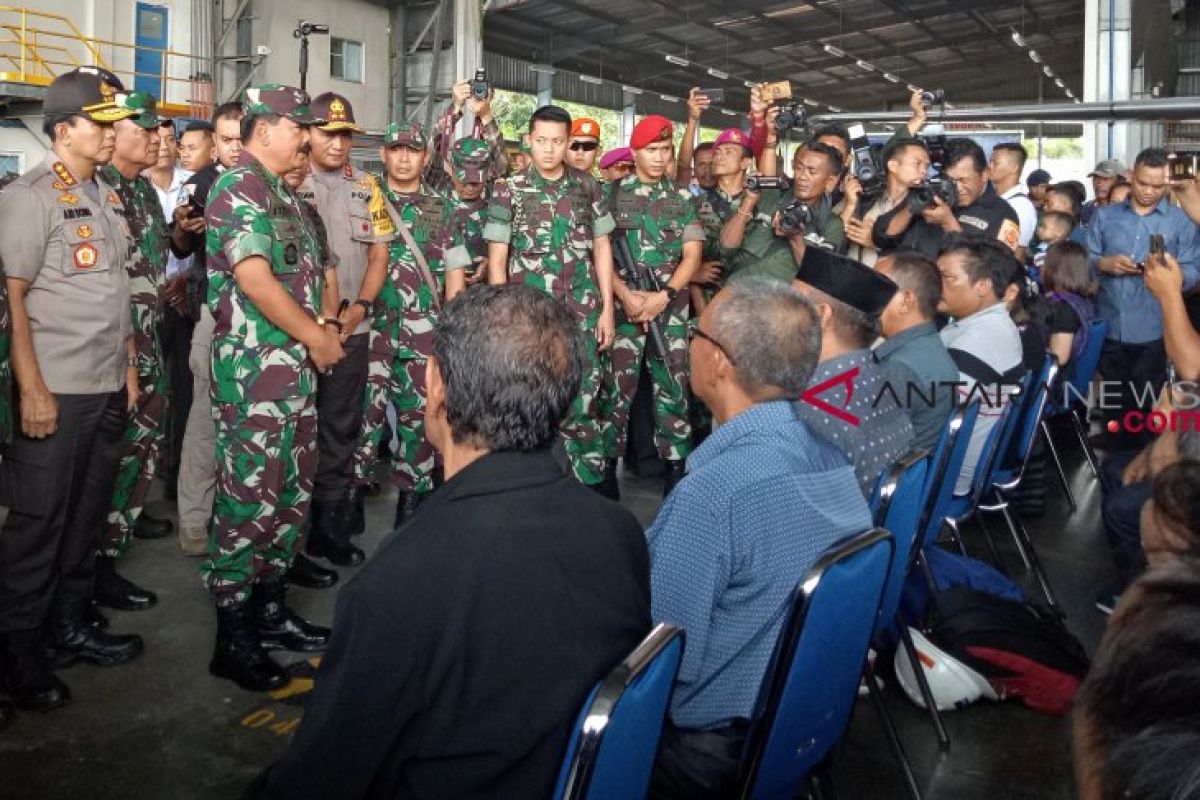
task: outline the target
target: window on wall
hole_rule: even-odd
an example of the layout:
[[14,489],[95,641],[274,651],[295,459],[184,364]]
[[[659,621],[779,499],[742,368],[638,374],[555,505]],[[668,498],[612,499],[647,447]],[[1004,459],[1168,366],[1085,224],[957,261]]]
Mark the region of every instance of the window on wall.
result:
[[330,64],[330,73],[332,78],[359,83],[363,82],[363,44],[357,41],[335,37],[331,37]]
[[0,151],[0,178],[9,173],[23,174],[24,170],[24,154],[16,151]]

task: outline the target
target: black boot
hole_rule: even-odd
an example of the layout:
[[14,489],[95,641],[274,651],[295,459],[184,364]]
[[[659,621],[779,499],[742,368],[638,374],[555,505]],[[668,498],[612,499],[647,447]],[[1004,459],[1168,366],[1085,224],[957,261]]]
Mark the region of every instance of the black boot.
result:
[[84,622],[97,628],[107,628],[109,624],[109,620],[101,610],[95,600],[93,600],[84,605]]
[[97,555],[96,564],[95,589],[94,597],[97,603],[102,606],[119,610],[136,611],[149,609],[157,603],[157,597],[154,593],[139,586],[118,574],[115,569],[116,560],[111,557]]
[[115,635],[88,623],[85,618],[84,603],[76,603],[56,609],[51,625],[49,644],[52,651],[52,666],[56,669],[63,669],[81,660],[98,666],[115,666],[129,662],[141,654],[144,646],[142,638],[138,635]]
[[398,497],[393,526],[393,531],[402,525],[415,514],[428,493],[404,492],[400,492]]
[[313,500],[312,505],[312,525],[306,547],[308,554],[315,557],[324,557],[337,566],[356,566],[362,563],[365,558],[364,552],[350,543],[345,526],[346,518],[344,501],[326,502]]
[[287,573],[287,580],[292,584],[311,589],[326,589],[331,587],[339,581],[339,574],[334,570],[324,568],[301,553],[296,553],[292,564]]
[[148,512],[143,511],[136,523],[132,532],[135,537],[141,539],[155,539],[164,538],[174,531],[174,525],[172,521],[151,516]]
[[17,708],[29,711],[46,711],[61,707],[70,702],[70,690],[52,671],[43,651],[43,631],[39,630],[12,632],[0,636],[3,649],[3,687]]
[[616,474],[616,470],[617,464],[616,459],[605,459],[602,481],[589,487],[598,494],[609,499],[616,501],[620,501],[620,492]]
[[15,719],[16,713],[15,706],[8,700],[4,698],[0,698],[0,731],[2,731],[10,725]]
[[257,628],[261,645],[266,650],[280,649],[306,653],[319,653],[325,651],[331,629],[310,623],[302,618],[285,604],[285,583],[277,578],[264,578],[255,586],[252,597]]
[[246,691],[268,691],[280,688],[290,682],[289,674],[266,653],[260,645],[257,629],[249,600],[217,607],[218,627],[214,651],[209,667],[210,674],[233,681]]
[[353,486],[348,490],[347,497],[348,510],[346,524],[348,536],[356,536],[365,532],[365,518],[364,499],[366,492],[366,486]]
[[664,465],[663,477],[664,481],[663,496],[665,499],[685,475],[686,462],[683,460],[665,460]]

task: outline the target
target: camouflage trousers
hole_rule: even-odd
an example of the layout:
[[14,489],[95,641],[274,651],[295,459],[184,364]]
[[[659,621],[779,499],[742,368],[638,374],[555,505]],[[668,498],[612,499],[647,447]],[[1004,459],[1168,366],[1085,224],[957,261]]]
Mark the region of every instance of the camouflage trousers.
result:
[[383,440],[389,404],[395,409],[399,446],[389,467],[392,483],[403,492],[427,493],[433,490],[433,476],[438,460],[436,452],[426,439],[424,421],[426,398],[425,374],[427,358],[395,358],[396,349],[385,334],[372,330],[369,336],[368,376],[364,402],[363,428],[354,459],[355,481],[361,485],[372,481],[378,452]]
[[133,530],[144,509],[145,500],[152,482],[159,472],[166,443],[165,429],[168,407],[167,377],[160,361],[152,372],[139,376],[139,395],[125,429],[120,459],[105,527],[98,543],[98,554],[110,557],[119,557],[127,551],[131,543]]
[[214,403],[216,422],[216,491],[210,531],[209,561],[200,568],[202,578],[219,606],[247,600],[259,577],[284,574],[291,565],[309,509],[317,462],[317,415],[313,396],[278,401],[243,404]]
[[599,388],[604,385],[607,368],[607,356],[599,351],[595,336],[597,319],[583,320],[580,342],[582,349],[584,369],[579,393],[572,402],[560,426],[560,436],[576,479],[584,485],[595,485],[603,480],[605,454],[603,424],[600,411]]
[[619,315],[615,339],[610,356],[610,375],[603,387],[602,412],[604,416],[604,453],[610,458],[616,458],[625,450],[630,408],[637,389],[642,360],[646,359],[654,393],[655,441],[660,457],[666,460],[684,460],[693,449],[688,402],[688,338],[687,311],[674,309],[667,317],[663,328],[669,351],[666,364],[648,343],[648,336],[639,325],[628,322]]

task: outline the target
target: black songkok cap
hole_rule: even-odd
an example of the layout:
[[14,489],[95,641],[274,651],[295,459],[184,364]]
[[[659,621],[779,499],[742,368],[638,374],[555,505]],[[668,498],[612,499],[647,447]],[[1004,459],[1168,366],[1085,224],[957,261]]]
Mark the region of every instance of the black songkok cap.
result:
[[878,314],[885,308],[899,288],[890,278],[855,260],[832,253],[828,250],[810,245],[806,248],[804,258],[796,273],[795,278],[866,314]]

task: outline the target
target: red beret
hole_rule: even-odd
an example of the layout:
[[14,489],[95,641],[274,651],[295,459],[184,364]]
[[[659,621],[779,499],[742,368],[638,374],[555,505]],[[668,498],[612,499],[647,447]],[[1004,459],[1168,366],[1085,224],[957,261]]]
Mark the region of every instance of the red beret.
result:
[[642,119],[635,127],[630,139],[630,148],[635,149],[641,149],[658,140],[665,129],[673,135],[673,123],[665,117],[658,115],[650,115]]

